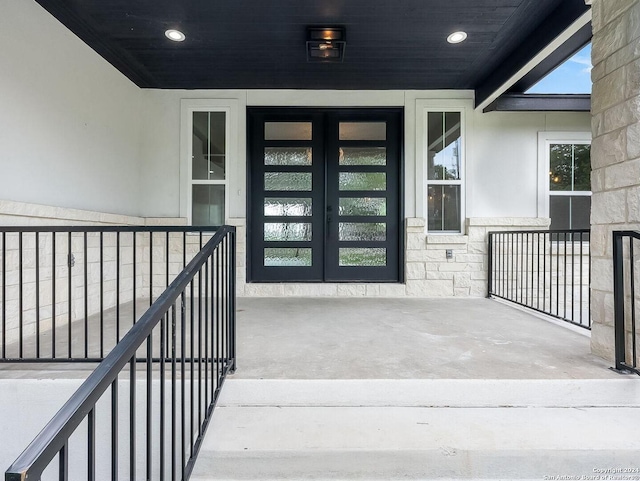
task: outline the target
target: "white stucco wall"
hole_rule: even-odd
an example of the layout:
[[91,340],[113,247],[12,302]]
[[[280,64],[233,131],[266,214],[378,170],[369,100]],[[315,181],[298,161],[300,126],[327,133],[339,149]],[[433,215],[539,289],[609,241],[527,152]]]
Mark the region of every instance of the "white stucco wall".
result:
[[494,112],[485,114],[473,110],[472,93],[465,91],[374,91],[370,92],[310,91],[148,90],[144,92],[144,122],[141,184],[144,194],[141,200],[141,212],[146,216],[178,216],[180,192],[180,99],[234,99],[238,101],[239,109],[237,138],[239,144],[238,157],[230,170],[230,218],[246,217],[246,106],[300,106],[353,107],[371,106],[404,107],[405,111],[405,215],[410,218],[420,213],[420,203],[424,201],[423,195],[416,191],[416,141],[420,133],[416,132],[416,102],[422,100],[451,101],[452,105],[463,103],[467,105],[467,166],[466,171],[467,217],[535,217],[543,214],[537,212],[538,186],[538,132],[549,131],[590,132],[589,113],[534,113]]
[[139,168],[141,133],[141,91],[131,82],[49,14],[33,0],[0,0],[0,126],[0,199],[123,214],[139,214]]
[[591,132],[589,113],[490,112],[485,114],[475,110],[471,116],[469,128],[467,171],[467,217],[534,217],[547,215],[537,211],[538,183],[538,156],[537,133],[546,131],[563,132]]

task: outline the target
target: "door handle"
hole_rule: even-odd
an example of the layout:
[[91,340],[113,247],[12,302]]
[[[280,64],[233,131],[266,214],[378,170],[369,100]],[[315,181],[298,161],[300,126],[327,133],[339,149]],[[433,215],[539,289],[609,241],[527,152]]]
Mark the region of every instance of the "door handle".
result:
[[326,217],[327,227],[326,225],[327,233],[328,238],[331,234],[331,229],[333,217],[333,210],[332,206],[328,205],[326,209]]

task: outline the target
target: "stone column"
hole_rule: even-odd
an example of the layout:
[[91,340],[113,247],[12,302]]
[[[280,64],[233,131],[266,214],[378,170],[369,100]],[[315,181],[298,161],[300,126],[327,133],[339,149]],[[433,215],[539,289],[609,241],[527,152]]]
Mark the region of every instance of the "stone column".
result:
[[591,242],[592,264],[592,304],[591,311],[593,324],[591,342],[592,352],[611,361],[614,357],[612,247],[612,231],[623,229],[640,230],[640,0],[592,0],[593,21],[592,60],[593,65],[592,76],[593,83],[592,98],[592,211],[591,215],[592,233]]

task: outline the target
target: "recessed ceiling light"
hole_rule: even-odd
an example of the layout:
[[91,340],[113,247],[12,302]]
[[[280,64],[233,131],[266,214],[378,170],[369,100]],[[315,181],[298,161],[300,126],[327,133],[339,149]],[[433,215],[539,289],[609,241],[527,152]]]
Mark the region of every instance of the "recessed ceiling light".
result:
[[463,42],[467,37],[467,33],[463,31],[458,31],[451,34],[447,37],[447,41],[450,43],[454,44]]
[[165,36],[171,40],[174,41],[179,42],[184,41],[186,37],[185,34],[180,31],[174,29],[170,29],[165,31]]

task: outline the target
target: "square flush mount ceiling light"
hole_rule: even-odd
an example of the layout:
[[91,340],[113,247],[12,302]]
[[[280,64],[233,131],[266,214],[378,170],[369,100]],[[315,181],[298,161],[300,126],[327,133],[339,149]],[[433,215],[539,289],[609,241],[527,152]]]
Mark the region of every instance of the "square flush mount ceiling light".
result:
[[346,44],[345,29],[342,27],[309,27],[307,30],[307,62],[343,62]]

